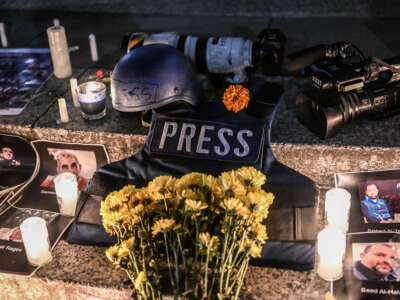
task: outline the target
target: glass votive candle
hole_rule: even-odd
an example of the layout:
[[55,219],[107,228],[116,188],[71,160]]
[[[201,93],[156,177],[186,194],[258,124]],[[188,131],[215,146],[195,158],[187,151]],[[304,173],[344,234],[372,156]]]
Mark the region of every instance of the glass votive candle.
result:
[[348,230],[348,223],[349,213],[351,202],[351,196],[349,192],[344,189],[340,188],[334,188],[329,190],[326,194],[325,201],[325,211],[327,216],[328,226],[335,227],[339,228],[345,234]]
[[77,87],[77,91],[78,99],[80,105],[82,117],[89,120],[94,120],[102,118],[106,115],[106,87],[104,83],[95,81],[90,81],[81,84]]
[[47,263],[52,259],[49,240],[48,233],[45,220],[39,217],[31,217],[26,219],[22,222],[20,226],[21,234],[24,245],[27,258],[29,263],[34,266],[41,266]]
[[327,227],[321,231],[318,235],[318,245],[317,249],[319,256],[319,263],[317,273],[322,279],[331,281],[340,279],[343,275],[343,257],[345,250],[346,244],[346,240],[345,235],[342,231],[337,228],[333,227]]
[[69,172],[65,172],[58,175],[53,179],[59,208],[61,214],[67,216],[74,216],[78,199],[79,197],[79,193],[77,179],[75,174]]

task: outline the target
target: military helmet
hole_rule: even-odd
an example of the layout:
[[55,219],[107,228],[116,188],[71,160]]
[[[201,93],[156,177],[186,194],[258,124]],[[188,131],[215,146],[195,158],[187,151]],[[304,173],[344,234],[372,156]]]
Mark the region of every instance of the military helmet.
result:
[[182,52],[171,46],[159,44],[154,44],[136,48],[123,56],[114,69],[111,84],[111,94],[113,107],[118,111],[127,112],[141,111],[156,108],[178,101],[184,101],[194,106],[198,104],[200,96],[198,84],[196,78],[196,74],[190,61]]

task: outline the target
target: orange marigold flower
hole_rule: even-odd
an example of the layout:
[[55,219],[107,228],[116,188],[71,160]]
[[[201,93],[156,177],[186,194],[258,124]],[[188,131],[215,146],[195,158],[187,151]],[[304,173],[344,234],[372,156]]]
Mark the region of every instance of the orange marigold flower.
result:
[[227,109],[236,113],[247,107],[250,100],[250,95],[249,90],[241,85],[231,85],[225,90],[222,101]]

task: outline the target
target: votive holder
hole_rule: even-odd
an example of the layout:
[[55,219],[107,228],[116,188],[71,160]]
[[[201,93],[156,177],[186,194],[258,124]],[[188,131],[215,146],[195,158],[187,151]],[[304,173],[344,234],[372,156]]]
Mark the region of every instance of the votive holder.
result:
[[82,117],[88,120],[94,120],[103,118],[106,114],[106,86],[104,83],[95,81],[90,81],[81,84],[77,87],[77,91],[78,99],[80,105]]
[[50,244],[45,220],[39,217],[31,217],[26,219],[21,223],[20,228],[21,234],[25,249],[27,259],[30,264],[34,266],[41,266],[49,262],[52,258]]

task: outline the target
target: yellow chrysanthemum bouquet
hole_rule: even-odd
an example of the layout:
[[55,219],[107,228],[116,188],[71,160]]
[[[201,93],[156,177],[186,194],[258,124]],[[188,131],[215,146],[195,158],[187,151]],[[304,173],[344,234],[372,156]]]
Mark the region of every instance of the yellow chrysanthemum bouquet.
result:
[[[244,167],[234,171],[222,173],[218,178],[200,173],[190,173],[178,179],[168,176],[157,177],[144,188],[139,188],[129,185],[120,190],[110,193],[102,203],[101,213],[106,231],[118,238],[118,243],[107,250],[106,255],[117,266],[125,270],[133,283],[134,291],[133,296],[138,299],[162,299],[162,289],[174,294],[175,299],[237,299],[243,283],[249,262],[250,256],[257,257],[261,255],[261,249],[267,238],[266,228],[262,222],[267,216],[269,207],[273,200],[273,194],[265,192],[261,187],[267,178],[253,167]],[[170,286],[170,291],[164,286]]]

